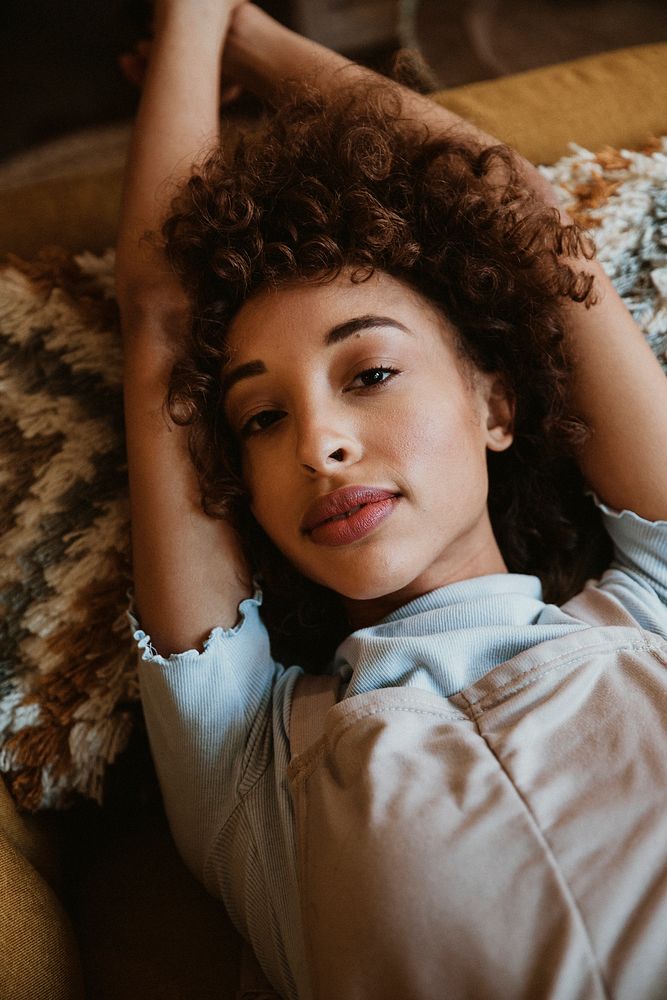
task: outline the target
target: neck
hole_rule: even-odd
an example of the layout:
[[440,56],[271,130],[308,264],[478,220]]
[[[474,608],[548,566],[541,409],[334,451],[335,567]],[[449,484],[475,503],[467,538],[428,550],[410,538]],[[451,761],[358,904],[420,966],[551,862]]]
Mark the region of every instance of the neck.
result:
[[420,596],[453,583],[482,576],[509,572],[489,525],[490,539],[485,537],[484,544],[454,565],[445,558],[439,560],[409,584],[391,593],[364,600],[343,597],[343,603],[350,623],[355,630],[376,624],[392,612]]

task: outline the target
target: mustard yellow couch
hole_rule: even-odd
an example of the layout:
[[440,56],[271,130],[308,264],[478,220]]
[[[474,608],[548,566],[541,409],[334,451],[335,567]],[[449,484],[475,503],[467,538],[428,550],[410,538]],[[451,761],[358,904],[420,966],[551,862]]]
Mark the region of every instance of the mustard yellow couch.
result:
[[[237,992],[242,942],[221,905],[206,894],[179,860],[168,830],[145,737],[137,734],[114,769],[105,806],[84,802],[67,812],[19,813],[0,779],[0,998],[12,1000],[194,1000],[231,1000]],[[436,94],[433,98],[511,144],[535,163],[550,164],[567,152],[571,140],[596,151],[606,145],[636,148],[653,136],[667,134],[667,43],[630,48]],[[114,244],[122,174],[116,169],[72,175],[0,191],[0,254],[11,252],[29,258],[49,243],[71,250],[101,250]],[[154,791],[143,798],[126,794],[139,781]]]

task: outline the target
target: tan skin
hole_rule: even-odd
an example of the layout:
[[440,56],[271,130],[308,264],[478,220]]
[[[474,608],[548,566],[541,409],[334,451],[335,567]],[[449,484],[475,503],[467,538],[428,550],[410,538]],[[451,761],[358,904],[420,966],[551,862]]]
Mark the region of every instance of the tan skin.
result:
[[[133,572],[138,614],[155,647],[164,654],[201,646],[213,625],[232,626],[238,621],[238,602],[250,592],[250,571],[233,530],[223,521],[207,518],[200,508],[198,483],[187,451],[187,429],[168,423],[162,410],[169,373],[190,320],[188,300],[161,253],[141,240],[143,232],[160,227],[177,183],[212,143],[218,142],[221,83],[236,82],[266,97],[285,76],[310,76],[326,95],[337,88],[341,70],[360,81],[374,78],[372,72],[287,29],[251,3],[220,0],[157,0],[155,35],[128,162],[116,257],[117,295],[121,313],[125,364],[124,385],[132,527]],[[359,623],[381,615],[389,605],[443,582],[504,570],[485,513],[485,449],[510,444],[506,429],[495,442],[487,436],[493,427],[506,428],[500,409],[490,425],[481,394],[481,423],[475,428],[472,401],[458,394],[462,409],[442,428],[442,459],[414,477],[409,449],[394,455],[383,438],[370,458],[369,439],[352,437],[363,456],[345,471],[354,481],[392,477],[407,489],[401,507],[365,547],[379,555],[367,589],[345,581],[342,565],[353,553],[327,554],[326,577],[349,601],[357,603]],[[564,302],[568,346],[576,365],[572,407],[594,430],[578,458],[586,480],[606,504],[654,520],[667,518],[667,380],[644,338],[597,261],[583,265],[597,276],[599,303],[591,309]],[[400,516],[407,531],[434,516],[430,478],[437,463],[441,470],[440,490],[452,509],[440,524],[436,557],[389,556],[392,546],[377,543],[394,532]],[[496,140],[422,95],[397,87],[405,114],[427,124],[434,134],[455,126],[486,145]],[[334,318],[317,297],[298,299],[304,320],[302,333],[316,336]],[[305,477],[292,456],[289,492],[298,506],[308,493],[325,489],[331,476]],[[526,186],[549,205],[556,197],[540,173],[520,156],[516,160]],[[282,522],[274,524],[261,486],[256,488],[256,512],[278,539],[285,529],[284,549],[289,556],[295,539]],[[290,386],[299,414],[304,414],[308,382]],[[393,576],[384,594],[375,585],[382,557]],[[471,507],[461,504],[449,478],[453,469]],[[451,371],[442,355],[437,370],[443,385],[451,385]],[[310,567],[308,552],[297,543],[293,557]],[[394,398],[391,383],[374,404]],[[246,331],[251,338],[253,307],[248,303]],[[447,435],[456,418],[464,438]],[[275,368],[279,360],[265,348],[264,361]],[[331,386],[320,402],[330,413]],[[486,399],[503,398],[498,388]],[[452,406],[446,395],[438,406]]]

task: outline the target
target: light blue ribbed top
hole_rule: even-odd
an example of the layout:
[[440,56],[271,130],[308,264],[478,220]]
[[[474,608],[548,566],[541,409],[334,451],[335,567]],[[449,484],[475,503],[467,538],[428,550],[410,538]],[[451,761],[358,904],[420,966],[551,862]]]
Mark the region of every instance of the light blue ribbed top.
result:
[[[250,942],[272,984],[289,1000],[307,995],[296,865],[294,815],[287,780],[291,694],[302,669],[298,666],[283,667],[271,658],[267,633],[260,618],[261,592],[240,603],[238,624],[232,628],[213,627],[201,653],[191,649],[165,658],[155,651],[131,609],[127,614],[140,652],[139,681],[148,734],[172,834],[184,862],[212,894],[223,901],[237,928]],[[530,575],[494,574],[454,583],[418,597],[371,627],[355,631],[338,647],[332,669],[343,676],[342,697],[350,697],[382,687],[413,686],[447,697],[463,689],[496,666],[531,647],[588,625],[543,601],[540,579]],[[648,522],[633,512],[612,510],[591,493],[614,545],[614,561],[595,585],[613,595],[643,628],[667,638],[667,521]]]

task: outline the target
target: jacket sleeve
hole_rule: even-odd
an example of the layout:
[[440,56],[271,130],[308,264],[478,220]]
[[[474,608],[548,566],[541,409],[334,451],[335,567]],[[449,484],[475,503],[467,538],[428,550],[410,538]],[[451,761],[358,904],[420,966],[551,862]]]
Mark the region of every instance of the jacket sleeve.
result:
[[183,859],[196,878],[203,882],[204,866],[212,839],[265,768],[264,754],[254,754],[255,749],[266,746],[267,733],[271,733],[272,697],[275,682],[285,669],[271,659],[268,634],[259,614],[261,591],[256,591],[254,596],[239,603],[239,622],[232,628],[214,627],[200,652],[194,649],[164,657],[155,650],[131,609],[127,613],[141,657],[139,661],[139,687],[150,746],[172,835]]
[[601,578],[599,588],[613,594],[619,600],[641,627],[667,638],[667,520],[648,521],[629,509],[619,511],[604,504],[593,491],[588,491],[601,511],[603,522],[613,544],[614,555],[609,568]]

